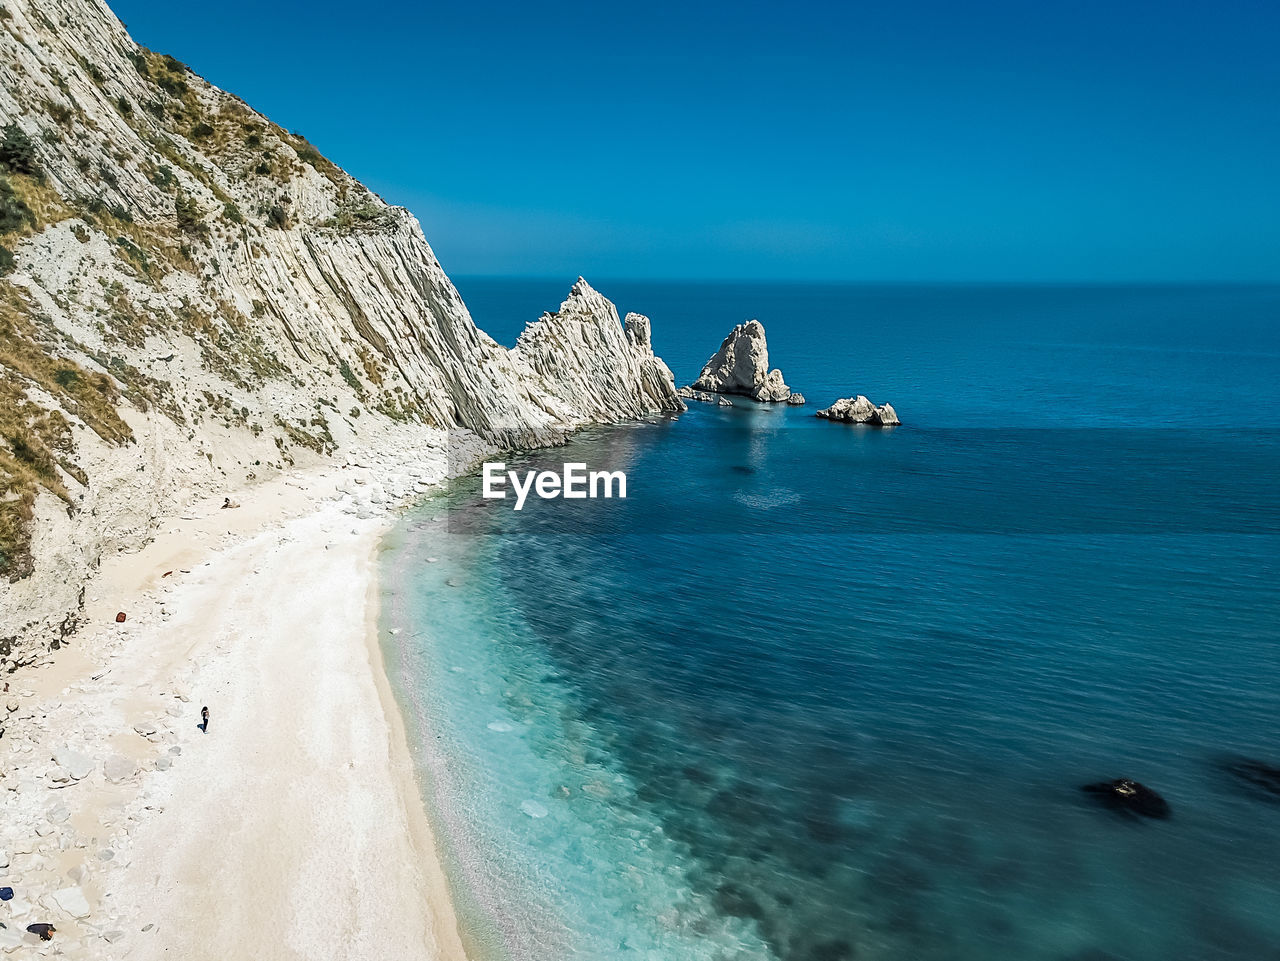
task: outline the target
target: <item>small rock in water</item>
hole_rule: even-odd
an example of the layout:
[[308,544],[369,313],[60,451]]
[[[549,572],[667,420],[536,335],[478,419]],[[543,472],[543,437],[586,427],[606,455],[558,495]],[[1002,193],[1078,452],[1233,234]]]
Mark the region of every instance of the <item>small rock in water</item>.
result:
[[1118,779],[1113,781],[1093,783],[1083,786],[1082,790],[1099,797],[1102,802],[1113,809],[1134,815],[1157,819],[1169,818],[1171,811],[1169,804],[1158,793],[1135,781],[1128,779]]
[[548,816],[549,812],[547,808],[537,801],[529,799],[522,802],[520,806],[522,812],[531,818],[538,819]]
[[864,424],[875,427],[886,427],[897,426],[901,423],[893,407],[888,404],[876,406],[863,395],[838,400],[828,408],[817,412],[815,416],[833,421],[840,421],[857,424]]

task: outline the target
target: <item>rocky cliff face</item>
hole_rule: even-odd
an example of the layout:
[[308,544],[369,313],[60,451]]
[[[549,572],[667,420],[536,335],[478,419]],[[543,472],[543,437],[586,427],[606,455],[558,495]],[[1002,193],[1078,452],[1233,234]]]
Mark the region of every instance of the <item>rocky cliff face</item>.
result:
[[766,337],[763,325],[757,320],[751,320],[734,328],[704,367],[699,377],[691,386],[692,390],[745,395],[762,402],[776,402],[787,401],[792,393],[785,383],[781,371],[777,369],[770,370]]
[[471,431],[497,448],[554,442],[578,426],[682,408],[669,372],[651,351],[647,319],[632,314],[623,327],[612,304],[580,280],[559,312],[536,321],[510,351],[479,331],[410,213],[385,203],[317,152],[301,135],[287,132],[172,59],[137,46],[107,6],[97,0],[5,0],[0,10],[0,635],[0,671],[73,629],[85,580],[103,552],[135,548],[192,495],[237,486],[341,451],[451,430]]
[[684,410],[684,405],[675,390],[672,372],[652,351],[650,319],[640,314],[628,313],[624,328],[614,305],[579,277],[557,313],[547,313],[525,328],[511,354],[516,361],[526,363],[542,380],[543,387],[579,416],[596,422],[637,417],[655,410]]

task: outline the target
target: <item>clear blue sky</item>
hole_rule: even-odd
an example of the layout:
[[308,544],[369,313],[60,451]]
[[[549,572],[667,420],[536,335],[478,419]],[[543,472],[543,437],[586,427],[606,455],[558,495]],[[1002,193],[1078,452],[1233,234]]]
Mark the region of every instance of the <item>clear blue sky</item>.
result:
[[847,5],[798,2],[451,3],[224,0],[216,4],[115,0],[114,8],[140,43],[171,54],[311,142],[385,198],[414,210],[447,270],[459,274],[857,280],[1213,280],[1280,281],[1280,5],[1273,0],[1186,3],[899,0]]

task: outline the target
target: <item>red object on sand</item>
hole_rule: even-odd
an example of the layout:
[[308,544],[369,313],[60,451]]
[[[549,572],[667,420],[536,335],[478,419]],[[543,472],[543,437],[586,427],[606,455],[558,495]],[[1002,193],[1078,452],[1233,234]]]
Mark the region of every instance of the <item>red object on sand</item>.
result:
[[126,612],[119,612],[116,616],[116,623],[122,623],[126,621]]

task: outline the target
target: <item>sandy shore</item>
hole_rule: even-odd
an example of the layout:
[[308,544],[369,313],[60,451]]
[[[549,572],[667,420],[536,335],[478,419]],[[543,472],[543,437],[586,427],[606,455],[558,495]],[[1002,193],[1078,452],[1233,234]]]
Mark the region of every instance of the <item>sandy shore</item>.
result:
[[[6,736],[0,743],[4,815],[0,831],[0,884],[14,887],[15,898],[0,905],[0,951],[88,958],[282,959],[373,958],[461,960],[464,953],[410,760],[404,729],[384,675],[377,640],[376,550],[390,517],[383,511],[356,510],[347,489],[360,469],[273,480],[243,495],[240,510],[219,510],[220,499],[193,507],[143,551],[107,562],[85,601],[90,623],[50,665],[8,677]],[[33,921],[56,924],[53,941],[33,944],[24,929]],[[211,711],[207,734],[197,727],[204,705]]]

